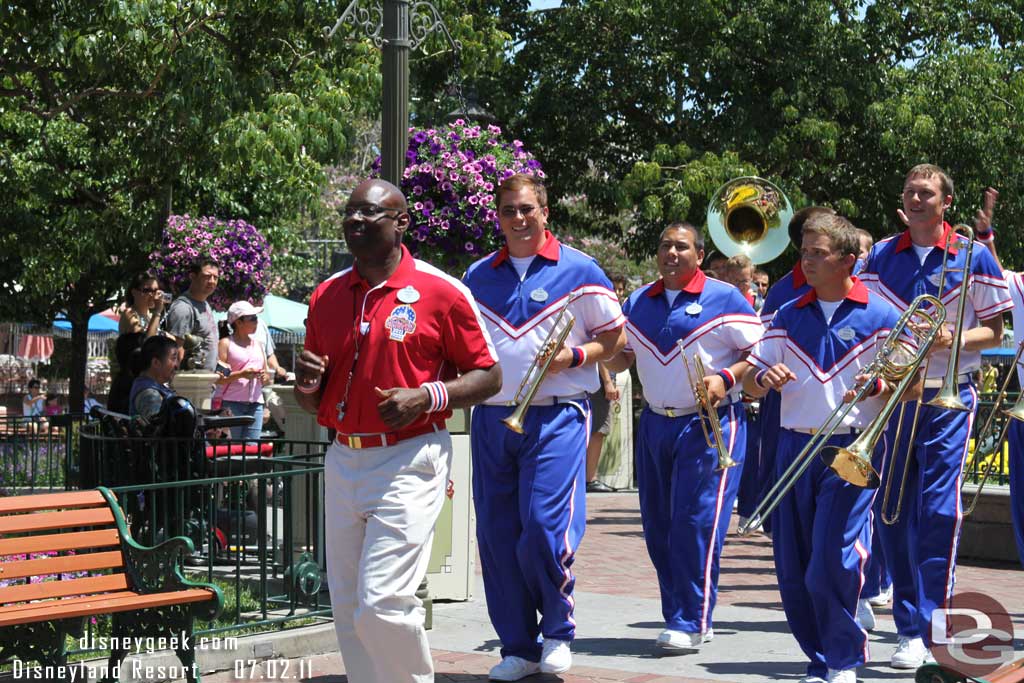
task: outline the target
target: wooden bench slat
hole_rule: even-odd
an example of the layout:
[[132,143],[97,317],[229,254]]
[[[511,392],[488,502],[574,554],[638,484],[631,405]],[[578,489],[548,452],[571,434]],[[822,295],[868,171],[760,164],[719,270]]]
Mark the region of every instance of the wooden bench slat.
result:
[[0,517],[0,534],[40,531],[85,526],[89,526],[114,523],[113,513],[107,505],[102,508],[98,508],[52,512],[39,512],[35,513]]
[[203,589],[187,589],[185,590],[142,595],[137,593],[101,595],[94,596],[94,600],[77,601],[70,604],[68,600],[56,602],[32,603],[33,609],[22,609],[14,610],[0,609],[0,627],[46,620],[61,619],[134,610],[172,604],[202,602],[211,599],[214,595],[211,591]]
[[119,549],[114,551],[59,556],[8,562],[0,564],[0,579],[11,579],[32,576],[42,576],[95,569],[115,568],[123,566],[122,554]]
[[120,536],[117,528],[90,531],[62,533],[23,537],[0,539],[0,557],[18,554],[95,548],[116,547],[120,545]]
[[36,613],[41,606],[46,605],[54,606],[58,605],[87,603],[96,601],[98,596],[108,599],[120,597],[132,597],[138,595],[135,591],[116,591],[99,594],[95,594],[62,598],[58,601],[26,602],[0,606],[0,616],[7,617],[17,613],[24,612]]
[[126,576],[122,573],[108,575],[24,585],[8,586],[0,589],[0,604],[97,593],[119,590],[124,590],[128,588]]
[[93,507],[107,507],[106,500],[98,490],[87,490],[61,493],[24,495],[0,498],[0,514],[6,514],[18,512],[28,512],[49,509],[84,508]]

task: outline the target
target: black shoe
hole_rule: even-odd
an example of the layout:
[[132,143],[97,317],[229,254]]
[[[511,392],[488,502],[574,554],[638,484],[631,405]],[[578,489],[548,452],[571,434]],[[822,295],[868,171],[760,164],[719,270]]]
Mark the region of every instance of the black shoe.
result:
[[594,480],[586,483],[586,492],[591,493],[606,493],[618,491],[618,490],[599,480]]

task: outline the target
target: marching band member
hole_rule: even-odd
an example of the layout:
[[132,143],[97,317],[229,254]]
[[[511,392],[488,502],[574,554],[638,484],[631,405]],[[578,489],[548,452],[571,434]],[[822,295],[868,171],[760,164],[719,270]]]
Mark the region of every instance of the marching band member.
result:
[[[942,297],[948,315],[945,329],[931,349],[915,442],[907,445],[915,415],[914,405],[906,406],[900,444],[894,444],[893,496],[897,491],[907,455],[911,458],[906,484],[904,510],[895,524],[879,526],[894,589],[893,613],[900,641],[890,661],[894,668],[915,669],[927,659],[933,610],[946,608],[953,592],[956,558],[962,519],[960,483],[976,406],[976,394],[972,377],[980,365],[980,350],[998,345],[1002,334],[1002,313],[1012,306],[1005,281],[989,251],[973,248],[969,296],[963,321],[955,321],[966,254],[966,240],[954,239],[947,254],[944,249],[951,226],[943,219],[953,200],[953,182],[943,170],[929,163],[913,167],[905,176],[899,217],[908,229],[875,245],[860,276],[865,285],[902,310],[920,293],[937,294],[944,262],[947,270]],[[960,344],[959,397],[971,410],[957,411],[924,405],[941,387],[953,343]],[[962,322],[962,338],[953,340],[952,328]],[[877,496],[875,513],[880,515],[883,496]],[[894,439],[897,418],[890,427]]]
[[[505,375],[503,390],[472,412],[473,486],[479,548],[489,615],[502,644],[502,661],[490,670],[490,680],[514,681],[538,672],[563,673],[571,667],[570,643],[575,637],[572,561],[585,529],[585,455],[589,430],[589,406],[585,393],[598,389],[597,363],[616,353],[624,343],[624,319],[611,283],[593,259],[562,244],[547,230],[548,206],[546,190],[535,176],[515,175],[503,181],[497,190],[499,223],[507,245],[469,267],[465,281],[480,305]],[[524,418],[524,434],[514,433],[501,421],[512,413],[518,387],[567,301],[576,321],[563,347],[559,349]]]
[[[707,277],[698,269],[704,256],[703,236],[689,223],[672,223],[661,233],[656,259],[661,278],[631,294],[624,308],[627,318],[627,348],[607,364],[616,372],[627,369],[635,360],[647,405],[640,418],[636,457],[641,516],[647,547],[658,576],[665,628],[656,639],[656,646],[668,649],[694,649],[713,638],[712,613],[716,600],[719,559],[740,479],[745,447],[745,415],[737,385],[750,366],[742,359],[761,333],[761,324],[749,303],[735,287]],[[688,358],[699,354],[711,373],[701,379],[716,410],[722,436],[737,467],[718,470],[717,449],[707,445],[680,352],[679,339]]]
[[[757,429],[757,450],[747,451],[737,507],[740,523],[744,523],[773,482],[774,461],[779,423],[780,400],[777,393],[773,392],[763,397],[759,403],[757,421],[747,425],[749,429]],[[810,289],[798,258],[793,268],[769,288],[759,315],[764,328],[769,325],[776,311],[784,304],[800,297]],[[809,218],[819,215],[831,215],[836,213],[828,207],[812,206],[797,211],[791,219],[788,228],[791,242],[799,251],[803,227]],[[770,530],[770,518],[765,523],[766,530]]]
[[[774,389],[781,394],[781,420],[774,476],[780,478],[818,429],[841,402],[853,398],[860,371],[870,362],[900,316],[893,306],[868,290],[851,272],[857,259],[858,237],[852,225],[840,216],[821,213],[804,223],[800,266],[810,288],[803,296],[782,306],[747,360],[757,371],[746,374],[743,388],[757,398]],[[772,514],[772,542],[781,597],[789,628],[810,661],[804,683],[855,682],[855,669],[867,660],[867,635],[855,617],[871,535],[869,514],[875,490],[855,486],[838,477],[817,456]],[[856,430],[867,427],[893,389],[881,381],[875,393],[852,410],[826,443],[830,446],[846,446],[855,439]]]
[[[995,259],[1006,279],[1013,304],[1013,326],[1015,346],[1024,342],[1024,273],[1011,271],[1003,268],[995,247],[995,232],[991,225],[993,210],[999,193],[994,189],[989,187],[985,193],[983,208],[978,212],[975,224],[975,237],[986,246]],[[1010,463],[1009,465],[1011,512],[1020,563],[1024,566],[1024,422],[1017,420],[1011,420],[1007,435]],[[1020,386],[1024,387],[1024,367],[1018,366],[1016,369]]]
[[344,209],[343,233],[355,260],[352,267],[320,284],[312,295],[306,325],[305,347],[297,363],[296,401],[323,425],[338,431],[324,461],[328,578],[336,631],[348,679],[362,683],[426,683],[434,680],[433,665],[424,626],[424,608],[415,593],[427,570],[435,524],[444,503],[452,446],[445,422],[454,407],[467,407],[496,393],[501,383],[501,371],[478,311],[467,289],[457,280],[411,256],[400,240],[410,221],[405,198],[396,186],[381,180],[368,180],[355,187]]

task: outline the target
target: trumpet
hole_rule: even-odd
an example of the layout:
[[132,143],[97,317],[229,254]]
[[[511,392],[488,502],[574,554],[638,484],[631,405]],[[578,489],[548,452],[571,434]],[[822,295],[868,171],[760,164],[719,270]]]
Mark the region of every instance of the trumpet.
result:
[[698,416],[707,446],[716,448],[718,464],[715,471],[720,471],[732,467],[737,464],[731,457],[725,444],[716,410],[712,404],[703,379],[706,373],[703,362],[699,354],[694,354],[693,360],[696,377],[691,371],[691,367],[684,351],[684,342],[679,339],[678,344],[688,379],[695,397]]
[[525,415],[540,385],[544,379],[556,354],[565,342],[575,323],[575,318],[568,308],[570,303],[577,297],[570,295],[556,317],[552,327],[527,370],[513,398],[515,409],[509,416],[502,420],[506,427],[519,434],[524,433],[524,421]]
[[[975,440],[975,450],[969,469],[983,467],[982,477],[978,484],[977,489],[968,506],[963,510],[962,515],[967,516],[973,512],[980,498],[981,492],[993,468],[991,464],[984,463],[988,458],[1001,452],[1012,419],[1024,421],[1024,391],[1010,409],[1002,409],[1002,405],[1005,400],[1010,380],[1019,365],[1024,345],[1021,341],[1006,377],[1003,382],[987,418]],[[1006,418],[1001,425],[996,425],[996,418],[1000,413]],[[966,479],[962,477],[961,486],[961,496]]]
[[[904,393],[913,382],[945,320],[945,310],[939,299],[930,295],[920,295],[900,317],[862,374],[867,376],[851,401],[837,406],[780,477],[746,522],[737,529],[743,536],[760,526],[819,455],[840,478],[856,486],[873,489],[879,487],[879,477],[871,463],[871,457],[888,421]],[[897,384],[892,395],[879,413],[855,441],[845,448],[827,447],[827,443],[855,406],[869,395],[878,378]],[[913,335],[915,343],[912,349],[903,335]],[[937,306],[934,315],[925,311],[925,306]],[[918,323],[917,330],[910,322]]]
[[[922,403],[929,406],[965,412],[970,409],[960,398],[957,378],[959,373],[960,339],[963,333],[966,307],[966,301],[973,255],[973,231],[968,225],[958,224],[949,231],[943,252],[947,254],[957,233],[964,233],[968,240],[966,255],[962,271],[963,278],[960,284],[958,307],[952,335],[953,342],[950,349],[950,355],[942,385],[936,395],[929,401],[916,401],[899,489],[894,510],[889,512],[889,502],[892,492],[892,482],[895,472],[896,450],[899,446],[903,429],[905,405],[901,407],[893,442],[893,451],[883,493],[880,517],[885,525],[894,525],[900,518],[912,453],[916,437]],[[945,254],[937,291],[941,300],[948,273],[947,260]],[[927,380],[927,363],[924,376]],[[940,302],[942,309],[946,306]]]

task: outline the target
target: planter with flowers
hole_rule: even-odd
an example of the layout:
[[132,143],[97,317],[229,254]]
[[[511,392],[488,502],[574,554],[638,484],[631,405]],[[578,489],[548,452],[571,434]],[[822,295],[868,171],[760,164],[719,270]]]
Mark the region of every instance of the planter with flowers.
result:
[[[504,141],[500,127],[492,125],[481,126],[458,119],[444,126],[422,130],[411,128],[408,149],[406,153],[407,164],[400,186],[408,200],[412,222],[406,234],[406,244],[414,255],[458,276],[473,261],[501,246],[502,238],[498,227],[495,190],[503,180],[514,174],[523,173],[544,177],[540,163],[527,151],[520,140]],[[374,173],[379,173],[380,159],[374,163]]]

